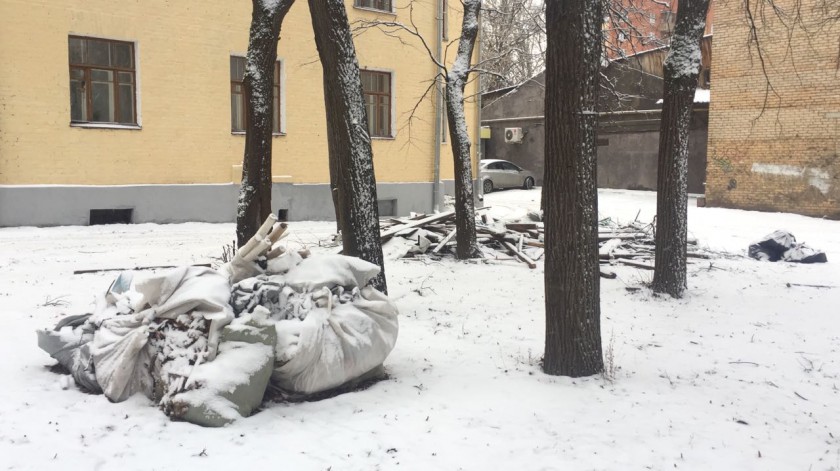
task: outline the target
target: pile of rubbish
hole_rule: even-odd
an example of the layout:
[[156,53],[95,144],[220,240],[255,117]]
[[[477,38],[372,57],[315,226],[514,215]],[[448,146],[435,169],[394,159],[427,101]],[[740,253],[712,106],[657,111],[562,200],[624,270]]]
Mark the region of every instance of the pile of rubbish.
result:
[[[433,215],[418,214],[408,218],[391,218],[384,222],[381,236],[386,259],[427,257],[436,258],[455,251],[455,235],[454,210]],[[540,214],[532,213],[526,218],[513,221],[495,220],[487,214],[477,214],[488,208],[480,208],[477,212],[476,223],[477,241],[485,259],[496,260],[518,260],[535,269],[536,263],[544,254],[545,228]],[[622,264],[652,271],[655,246],[654,237],[655,225],[635,221],[628,224],[619,224],[608,218],[599,221],[599,258],[602,265]],[[711,259],[711,253],[697,248],[697,239],[689,238],[687,257],[692,258]],[[602,270],[602,277],[615,278],[612,273]]]
[[287,226],[271,217],[229,263],[216,270],[207,267],[185,266],[138,280],[131,272],[121,272],[98,302],[93,313],[64,318],[55,328],[38,331],[38,344],[67,370],[79,388],[92,393],[103,393],[110,401],[121,402],[139,391],[154,401],[169,417],[206,426],[222,426],[252,414],[261,404],[268,388],[288,398],[304,398],[336,389],[382,373],[382,363],[394,347],[398,332],[397,308],[386,296],[367,284],[381,268],[357,258],[338,255],[310,256],[307,251],[294,252],[274,244],[283,237]]
[[[432,215],[420,214],[407,218],[392,218],[381,222],[383,251],[388,259],[411,258],[427,255],[436,259],[448,253],[455,254],[455,211],[448,211]],[[476,221],[477,242],[484,257],[488,259],[515,259],[527,264],[531,268],[536,268],[535,260],[539,260],[543,255],[544,251],[542,223],[529,222],[523,223],[507,223],[495,220],[487,214],[482,214]],[[478,208],[476,214],[490,208]]]
[[825,253],[809,247],[803,243],[797,243],[795,237],[789,232],[782,230],[777,230],[772,233],[767,235],[760,240],[751,244],[748,248],[748,256],[757,260],[774,262],[778,261],[782,261],[802,263],[827,263],[827,257]]

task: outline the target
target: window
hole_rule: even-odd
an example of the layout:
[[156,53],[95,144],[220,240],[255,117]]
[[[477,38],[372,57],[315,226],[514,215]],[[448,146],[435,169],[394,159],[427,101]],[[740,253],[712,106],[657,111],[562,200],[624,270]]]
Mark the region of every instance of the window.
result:
[[354,4],[356,7],[365,8],[384,11],[388,12],[392,12],[392,0],[355,0]]
[[501,169],[509,171],[514,171],[518,172],[521,171],[521,168],[509,162],[500,162],[501,166]]
[[129,42],[69,36],[69,55],[71,123],[101,123],[136,124],[136,74],[134,44]]
[[676,20],[676,15],[673,11],[665,10],[661,12],[661,29],[666,29],[671,30],[675,24]]
[[391,91],[391,74],[386,72],[380,72],[361,70],[361,78],[367,110],[368,124],[368,131],[371,137],[392,137],[391,132],[391,104],[392,100]]
[[[246,112],[246,104],[244,88],[244,78],[246,63],[246,58],[239,56],[230,56],[231,105],[231,132],[244,132],[246,128],[247,113]],[[274,68],[273,87],[272,132],[276,134],[281,133],[281,89],[280,85],[281,71],[281,62],[277,61]]]

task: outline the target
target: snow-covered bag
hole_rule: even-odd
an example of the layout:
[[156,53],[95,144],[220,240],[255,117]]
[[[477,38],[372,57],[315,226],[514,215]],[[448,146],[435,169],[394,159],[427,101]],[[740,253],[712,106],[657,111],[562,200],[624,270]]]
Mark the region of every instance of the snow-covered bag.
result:
[[797,243],[794,235],[787,231],[781,230],[777,230],[758,241],[752,244],[748,248],[748,256],[757,260],[774,262],[781,260],[789,262],[806,263],[827,263],[827,255],[823,252],[812,248],[802,243]]
[[398,335],[398,310],[387,296],[366,284],[381,271],[378,266],[354,257],[335,255],[324,255],[307,258],[286,274],[284,282],[300,296],[311,297],[306,315],[278,321],[275,325],[278,336],[275,367],[271,383],[285,391],[300,394],[312,394],[332,389],[360,377],[381,365],[393,349]]
[[101,389],[96,379],[93,364],[90,353],[90,343],[94,337],[93,326],[86,322],[90,318],[90,314],[68,316],[59,322],[54,329],[42,329],[37,331],[38,345],[60,364],[69,371],[75,383],[83,389],[92,393],[100,393]]
[[121,402],[137,392],[142,392],[148,396],[151,394],[152,380],[149,370],[150,352],[145,348],[148,342],[148,321],[138,314],[118,315],[103,322],[95,333],[91,347],[91,354],[95,367],[96,379],[106,397],[113,402]]
[[173,269],[137,282],[132,290],[117,295],[100,308],[90,320],[99,326],[91,344],[91,354],[95,368],[96,378],[104,393],[111,401],[120,402],[137,392],[142,392],[151,398],[153,382],[150,373],[151,351],[148,347],[149,325],[154,319],[174,319],[183,314],[190,313],[202,316],[210,322],[210,327],[206,360],[210,361],[215,357],[221,329],[234,318],[232,310],[228,303],[230,288],[227,276],[209,268],[187,266]]

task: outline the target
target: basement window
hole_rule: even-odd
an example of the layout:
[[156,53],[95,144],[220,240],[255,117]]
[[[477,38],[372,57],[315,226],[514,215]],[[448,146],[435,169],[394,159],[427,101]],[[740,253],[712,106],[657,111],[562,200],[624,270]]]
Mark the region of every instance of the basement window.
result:
[[385,200],[377,200],[378,212],[380,217],[397,217],[397,199],[389,199]]
[[122,224],[131,224],[133,216],[133,208],[126,209],[91,209],[89,215],[89,225]]

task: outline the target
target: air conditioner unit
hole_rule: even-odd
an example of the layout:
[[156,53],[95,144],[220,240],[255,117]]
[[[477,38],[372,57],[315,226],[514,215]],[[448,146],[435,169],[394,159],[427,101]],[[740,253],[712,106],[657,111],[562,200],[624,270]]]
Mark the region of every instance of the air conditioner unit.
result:
[[521,143],[523,139],[524,135],[522,129],[523,128],[505,128],[505,143]]

